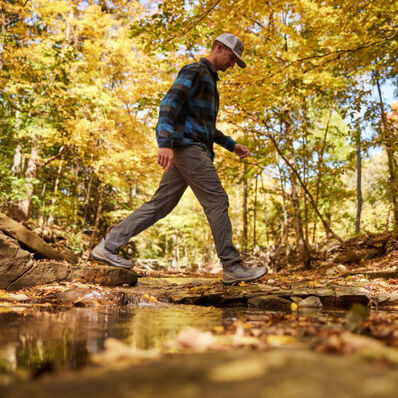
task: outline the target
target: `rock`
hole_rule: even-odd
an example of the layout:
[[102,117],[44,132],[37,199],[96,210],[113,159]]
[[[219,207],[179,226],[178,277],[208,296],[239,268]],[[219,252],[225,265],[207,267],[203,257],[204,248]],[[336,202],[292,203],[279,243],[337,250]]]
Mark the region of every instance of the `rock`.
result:
[[365,289],[361,287],[357,288],[358,287],[345,287],[343,288],[336,288],[336,306],[343,308],[351,308],[352,304],[357,304],[368,305],[370,300],[370,296],[369,292]]
[[[79,307],[86,307],[100,305],[111,304],[122,305],[125,301],[124,293],[120,292],[106,291],[102,289],[95,287],[73,287],[65,291],[61,291],[55,292],[52,299],[56,302],[73,305]],[[49,297],[46,297],[47,302]]]
[[7,286],[7,290],[18,290],[27,287],[68,280],[72,272],[75,267],[69,264],[61,262],[33,262],[31,267],[23,273],[19,275],[19,277]]
[[138,276],[137,273],[132,270],[107,266],[81,266],[77,267],[74,267],[74,271],[68,281],[87,283],[98,284],[106,286],[121,286],[125,284],[132,286],[136,285]]
[[28,248],[42,257],[61,261],[65,260],[73,264],[77,263],[78,259],[76,255],[66,250],[62,253],[52,247],[45,242],[35,233],[16,221],[2,213],[0,213],[0,230],[22,243]]
[[7,290],[10,285],[18,280],[18,279],[32,268],[33,264],[32,254],[22,249],[16,241],[10,237],[0,232],[0,289],[5,289]]
[[334,275],[340,273],[342,273],[347,272],[347,268],[345,265],[341,264],[339,264],[339,265],[328,268],[325,273],[329,276]]
[[122,285],[135,286],[137,282],[137,274],[133,271],[119,268],[104,266],[75,266],[65,262],[49,261],[32,261],[32,254],[22,249],[15,240],[7,236],[0,232],[0,289],[11,290],[16,290],[27,287],[57,282],[66,281],[96,284],[107,286],[120,286]]
[[319,297],[315,296],[309,296],[299,302],[299,308],[323,308],[322,303]]
[[387,307],[392,306],[396,306],[398,303],[398,291],[394,291],[396,292],[387,292],[377,293],[371,298],[377,302],[379,306]]
[[250,298],[248,301],[248,306],[258,308],[264,309],[268,311],[281,311],[288,312],[292,311],[292,301],[287,299],[272,295],[265,296],[261,296]]
[[334,289],[327,287],[322,287],[320,288],[316,288],[314,289],[316,296],[321,297],[335,297],[335,293]]
[[25,294],[21,293],[17,294],[18,293],[12,294],[14,293],[10,293],[8,296],[7,300],[9,301],[22,302],[27,301],[31,298]]
[[336,267],[331,267],[327,269],[325,273],[328,277],[329,276],[336,274],[338,272]]
[[340,272],[347,272],[347,267],[345,265],[341,264],[340,264],[336,266],[337,271]]

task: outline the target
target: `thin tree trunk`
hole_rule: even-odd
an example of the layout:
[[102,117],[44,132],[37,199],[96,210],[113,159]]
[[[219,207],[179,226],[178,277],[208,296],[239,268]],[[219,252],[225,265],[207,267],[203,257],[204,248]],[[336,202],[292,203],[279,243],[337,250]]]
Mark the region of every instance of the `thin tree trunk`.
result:
[[384,104],[383,102],[380,84],[378,77],[375,78],[379,97],[379,103],[381,115],[382,125],[381,129],[387,153],[391,194],[391,198],[393,206],[394,222],[394,229],[398,228],[398,192],[395,172],[394,161],[394,150],[390,142],[391,141],[389,127],[384,109]]
[[[22,172],[23,169],[22,164],[23,160],[22,153],[22,146],[21,142],[18,142],[16,146],[14,155],[13,159],[13,163],[11,169],[12,175],[16,176],[20,176]],[[17,131],[21,128],[21,123],[20,112],[17,110],[15,113],[15,117],[16,121],[15,130]]]
[[258,176],[256,176],[255,179],[255,192],[254,203],[253,222],[253,247],[255,247],[257,243],[256,229],[257,215],[257,200],[258,182]]
[[243,213],[242,217],[243,223],[243,228],[242,243],[243,253],[246,254],[247,252],[248,230],[248,183],[246,177],[247,167],[247,163],[244,163],[244,167],[243,188]]
[[306,267],[309,267],[311,260],[310,252],[304,234],[299,199],[297,187],[297,183],[295,175],[291,172],[289,172],[291,185],[291,198],[294,211],[294,222],[296,238],[297,249],[301,259]]
[[357,126],[356,137],[356,144],[357,166],[357,207],[356,222],[355,233],[359,235],[360,229],[361,216],[362,206],[362,195],[361,184],[362,174],[361,151],[361,134],[359,122]]
[[[307,129],[305,129],[305,135],[303,139],[303,145],[304,149],[303,154],[304,159],[303,160],[303,180],[306,185],[308,185],[308,177],[307,173],[308,165],[307,142]],[[304,215],[305,241],[307,242],[309,241],[308,220],[308,208],[307,197],[304,191]]]
[[87,216],[88,210],[90,203],[91,190],[93,177],[93,172],[92,168],[90,168],[90,172],[88,184],[86,190],[86,194],[84,202],[84,222],[86,225],[87,221]]
[[40,136],[36,134],[33,138],[31,151],[25,174],[26,184],[25,182],[26,192],[26,198],[22,200],[12,204],[9,213],[11,217],[20,222],[28,219],[30,215],[32,198],[33,194],[33,180],[37,175],[39,159],[39,144]]
[[18,176],[21,174],[22,170],[22,154],[21,149],[22,151],[22,147],[21,143],[18,142],[16,146],[11,169],[11,172],[13,176]]
[[280,177],[279,180],[281,188],[282,196],[282,205],[283,217],[283,221],[281,224],[282,226],[280,234],[280,237],[276,245],[277,246],[278,246],[280,241],[285,248],[285,253],[286,263],[288,263],[289,250],[288,243],[288,222],[287,203],[286,196],[287,196],[283,181],[283,175],[281,167],[279,165],[279,159],[277,159],[278,168]]
[[57,172],[57,176],[55,182],[54,188],[53,195],[51,199],[50,210],[50,214],[47,221],[47,225],[51,226],[53,224],[54,218],[54,208],[57,198],[58,188],[60,176],[62,171],[63,163],[63,159],[61,159],[59,165]]
[[0,15],[1,21],[1,26],[0,49],[0,73],[2,72],[4,64],[3,66],[4,45],[4,41],[6,33],[6,16],[3,7],[1,9],[1,17]]
[[[318,174],[317,178],[316,189],[316,194],[315,203],[316,207],[318,207],[319,201],[320,187],[320,183],[323,175],[321,167],[322,165],[324,152],[326,147],[327,136],[333,111],[331,109],[328,119],[324,134],[323,141],[320,153],[319,154],[317,165]],[[315,242],[317,223],[317,215],[315,212],[314,217],[313,233],[312,240],[312,244],[316,243]]]
[[[300,257],[306,267],[309,267],[311,260],[310,251],[304,235],[302,217],[301,215],[300,204],[297,186],[297,179],[296,174],[291,170],[297,170],[295,151],[292,150],[289,162],[292,166],[289,170],[289,177],[291,184],[291,196],[294,213],[294,223],[297,249]],[[289,147],[293,148],[292,133],[292,120],[288,109],[284,114],[285,136],[289,144]]]
[[98,189],[99,194],[98,198],[98,202],[96,212],[94,228],[91,237],[90,244],[92,248],[96,243],[99,230],[99,225],[101,217],[103,202],[104,188],[104,184],[101,183]]
[[45,223],[45,194],[47,185],[44,181],[43,186],[41,193],[41,206],[40,215],[38,221],[40,227],[40,231],[43,232],[43,228]]
[[266,238],[267,246],[269,246],[269,238],[268,219],[267,198],[263,180],[263,177],[261,173],[260,177],[261,187],[264,193],[264,225]]

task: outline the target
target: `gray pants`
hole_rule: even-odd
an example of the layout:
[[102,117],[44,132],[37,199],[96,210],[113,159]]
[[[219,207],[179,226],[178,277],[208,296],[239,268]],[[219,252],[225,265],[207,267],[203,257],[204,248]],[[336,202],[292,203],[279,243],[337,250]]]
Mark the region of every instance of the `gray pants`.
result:
[[105,238],[105,247],[114,253],[122,246],[128,243],[129,239],[152,225],[160,219],[168,215],[178,203],[184,192],[189,185],[202,206],[209,222],[215,243],[218,257],[225,269],[240,262],[241,258],[237,250],[232,243],[232,228],[228,213],[229,201],[226,193],[222,186],[213,164],[205,149],[196,145],[173,149],[174,160],[172,169],[163,175],[158,189],[150,201],[146,202],[112,229]]

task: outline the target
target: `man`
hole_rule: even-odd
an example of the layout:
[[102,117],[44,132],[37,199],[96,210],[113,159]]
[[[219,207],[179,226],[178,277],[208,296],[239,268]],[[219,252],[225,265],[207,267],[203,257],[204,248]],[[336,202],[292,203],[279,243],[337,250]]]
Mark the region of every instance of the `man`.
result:
[[145,203],[110,231],[106,237],[92,250],[92,257],[96,260],[118,267],[130,268],[134,265],[118,255],[119,248],[128,243],[129,239],[152,225],[159,219],[168,215],[178,202],[189,185],[203,207],[211,228],[218,256],[223,266],[223,283],[232,284],[241,281],[251,281],[262,277],[267,271],[266,267],[249,268],[243,263],[239,254],[232,242],[232,228],[228,213],[228,197],[222,186],[212,162],[214,158],[213,146],[214,142],[235,153],[242,159],[249,155],[248,149],[216,129],[216,119],[219,107],[219,97],[217,89],[218,71],[223,71],[233,67],[236,63],[243,69],[246,65],[241,56],[244,46],[237,37],[227,32],[216,38],[209,56],[182,68],[176,80],[161,102],[156,134],[159,149],[158,162],[165,170],[158,189],[151,200]]

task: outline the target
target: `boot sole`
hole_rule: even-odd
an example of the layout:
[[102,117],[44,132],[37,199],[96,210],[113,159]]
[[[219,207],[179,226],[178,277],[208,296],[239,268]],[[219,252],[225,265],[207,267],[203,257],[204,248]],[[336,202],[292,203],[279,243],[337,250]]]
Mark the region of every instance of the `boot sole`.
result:
[[268,269],[266,269],[264,273],[254,278],[249,278],[243,279],[245,278],[238,279],[231,281],[224,281],[223,279],[222,283],[225,285],[233,285],[237,283],[244,282],[249,282],[258,280],[268,273]]
[[132,269],[134,267],[125,266],[116,264],[112,262],[105,257],[99,256],[99,255],[94,253],[94,251],[91,252],[91,256],[95,261],[99,262],[104,263],[111,266],[116,268],[120,268],[128,270]]

